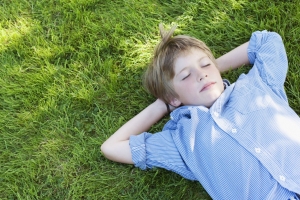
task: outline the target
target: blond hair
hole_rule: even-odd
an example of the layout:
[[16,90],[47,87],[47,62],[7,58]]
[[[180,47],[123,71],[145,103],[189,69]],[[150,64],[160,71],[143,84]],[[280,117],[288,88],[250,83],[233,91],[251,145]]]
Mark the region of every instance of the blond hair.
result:
[[178,94],[174,90],[172,81],[175,75],[174,68],[174,63],[177,58],[184,53],[185,53],[193,48],[197,48],[201,50],[216,64],[215,59],[212,53],[205,43],[195,38],[189,36],[183,35],[172,36],[177,26],[173,26],[169,31],[165,31],[162,24],[160,24],[159,27],[161,38],[161,42],[156,46],[153,57],[144,75],[144,86],[151,94],[167,103],[171,102],[172,98],[178,98]]

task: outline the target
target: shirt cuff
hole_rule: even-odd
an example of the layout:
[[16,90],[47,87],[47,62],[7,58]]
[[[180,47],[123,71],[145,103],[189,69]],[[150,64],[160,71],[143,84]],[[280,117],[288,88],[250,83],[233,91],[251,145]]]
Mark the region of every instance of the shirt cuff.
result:
[[142,133],[142,134],[135,136],[130,136],[129,144],[131,149],[132,158],[133,164],[134,162],[135,167],[139,167],[140,169],[144,170],[147,168],[146,161],[146,147],[145,142],[148,137],[152,135],[149,133]]
[[262,43],[261,45],[262,38],[264,33],[269,32],[265,30],[263,31],[256,31],[252,33],[249,43],[248,48],[248,57],[250,64],[254,64],[256,57],[256,53],[258,48],[261,47]]

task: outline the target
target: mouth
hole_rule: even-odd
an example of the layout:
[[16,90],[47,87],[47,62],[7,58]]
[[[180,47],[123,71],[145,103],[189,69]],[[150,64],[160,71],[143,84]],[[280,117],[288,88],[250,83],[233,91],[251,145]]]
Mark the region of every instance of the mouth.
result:
[[208,82],[210,83],[206,83],[200,91],[201,92],[208,90],[212,87],[213,87],[216,82]]

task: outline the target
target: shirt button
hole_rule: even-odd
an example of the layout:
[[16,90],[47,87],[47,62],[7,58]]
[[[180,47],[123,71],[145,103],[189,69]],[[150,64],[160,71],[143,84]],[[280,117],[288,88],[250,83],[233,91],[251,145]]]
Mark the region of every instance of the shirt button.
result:
[[259,148],[255,148],[256,153],[261,153],[261,149]]
[[218,112],[214,112],[214,114],[217,118],[219,115],[219,113]]
[[285,182],[286,179],[285,176],[281,175],[279,176],[280,180]]
[[237,129],[232,129],[232,133],[237,133]]

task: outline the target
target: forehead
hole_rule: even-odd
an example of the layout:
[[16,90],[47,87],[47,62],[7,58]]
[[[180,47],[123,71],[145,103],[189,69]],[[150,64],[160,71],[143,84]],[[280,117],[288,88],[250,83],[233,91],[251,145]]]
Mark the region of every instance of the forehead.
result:
[[209,56],[201,49],[196,47],[192,47],[188,49],[179,53],[177,58],[181,57],[185,57],[193,55],[197,55],[201,56],[199,55],[205,56]]
[[174,71],[175,73],[184,68],[187,67],[195,62],[199,62],[204,58],[209,58],[209,56],[202,50],[198,48],[192,48],[190,49],[185,51],[179,54],[175,60],[174,61]]

